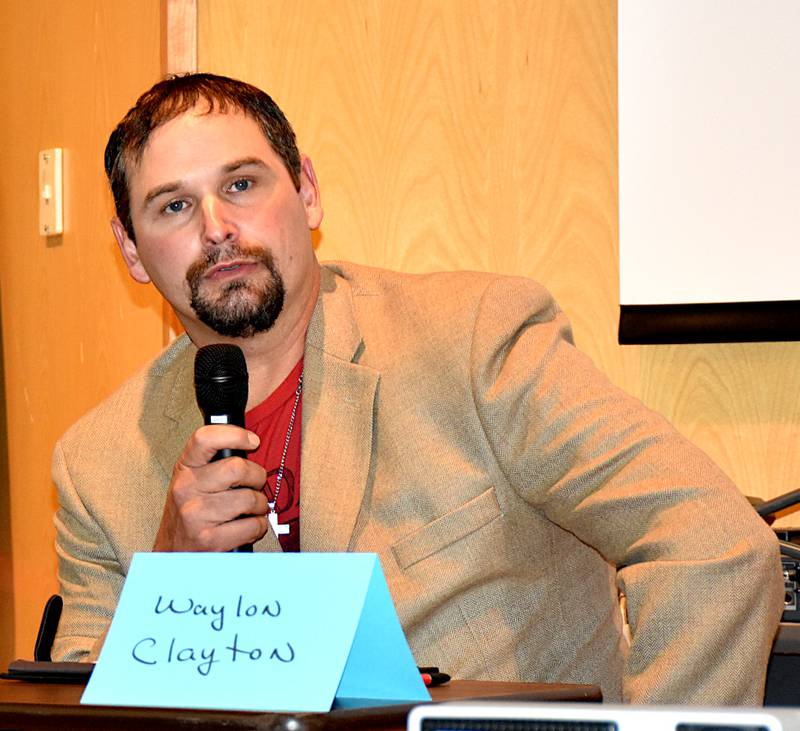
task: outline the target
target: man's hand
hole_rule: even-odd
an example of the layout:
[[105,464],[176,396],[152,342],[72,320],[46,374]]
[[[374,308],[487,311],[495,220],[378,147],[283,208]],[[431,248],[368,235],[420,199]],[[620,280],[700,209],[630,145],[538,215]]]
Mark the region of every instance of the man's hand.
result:
[[[265,469],[254,462],[238,457],[232,457],[214,462],[210,462],[218,450],[226,448],[250,451],[258,446],[259,438],[253,433],[232,425],[206,425],[194,432],[174,467],[162,518],[153,549],[157,551],[228,551],[239,546],[255,542],[263,536],[267,529],[267,499],[261,490],[266,481]],[[228,489],[232,487],[253,488],[249,489]]]

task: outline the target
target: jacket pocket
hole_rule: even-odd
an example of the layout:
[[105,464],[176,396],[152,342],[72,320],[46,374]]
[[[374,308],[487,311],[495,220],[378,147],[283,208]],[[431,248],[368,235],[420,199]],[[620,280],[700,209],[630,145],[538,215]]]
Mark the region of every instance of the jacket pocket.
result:
[[464,504],[427,524],[394,544],[392,550],[397,561],[401,568],[406,569],[480,529],[501,515],[501,511],[493,486]]

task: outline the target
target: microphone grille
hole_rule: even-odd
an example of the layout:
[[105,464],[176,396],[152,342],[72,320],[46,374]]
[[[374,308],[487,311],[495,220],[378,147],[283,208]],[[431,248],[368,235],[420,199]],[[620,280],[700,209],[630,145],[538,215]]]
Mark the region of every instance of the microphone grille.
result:
[[198,349],[195,359],[195,388],[198,405],[204,416],[237,413],[243,413],[246,406],[248,395],[248,373],[245,359],[242,351],[238,346],[229,344],[211,344]]

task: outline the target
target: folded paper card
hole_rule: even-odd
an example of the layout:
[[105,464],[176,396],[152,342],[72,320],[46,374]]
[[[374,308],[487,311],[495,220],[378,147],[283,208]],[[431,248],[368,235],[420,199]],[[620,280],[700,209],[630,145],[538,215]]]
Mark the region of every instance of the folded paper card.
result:
[[334,706],[378,705],[429,700],[399,622],[376,554],[173,554],[135,554],[104,646],[81,702],[86,704],[268,711],[328,711]]

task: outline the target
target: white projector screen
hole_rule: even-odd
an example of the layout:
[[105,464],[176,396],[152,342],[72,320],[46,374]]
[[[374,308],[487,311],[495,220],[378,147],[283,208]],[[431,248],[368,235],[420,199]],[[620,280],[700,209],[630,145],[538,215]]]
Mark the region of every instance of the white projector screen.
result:
[[622,306],[733,303],[774,303],[800,300],[800,0],[618,0],[620,239],[620,301]]

